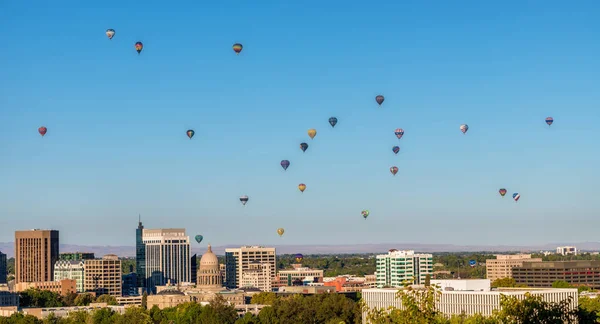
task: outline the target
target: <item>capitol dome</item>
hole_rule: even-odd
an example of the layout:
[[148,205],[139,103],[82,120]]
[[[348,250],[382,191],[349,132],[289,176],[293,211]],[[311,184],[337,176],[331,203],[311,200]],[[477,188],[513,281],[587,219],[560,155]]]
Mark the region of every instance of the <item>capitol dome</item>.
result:
[[200,270],[204,269],[208,270],[211,269],[215,269],[219,270],[219,264],[217,256],[212,252],[211,246],[209,243],[207,250],[207,252],[201,257],[200,264]]
[[222,278],[220,270],[217,256],[212,252],[211,246],[209,243],[206,253],[202,257],[200,261],[200,265],[197,274],[197,287],[206,290],[211,290],[216,289],[220,290],[222,287]]

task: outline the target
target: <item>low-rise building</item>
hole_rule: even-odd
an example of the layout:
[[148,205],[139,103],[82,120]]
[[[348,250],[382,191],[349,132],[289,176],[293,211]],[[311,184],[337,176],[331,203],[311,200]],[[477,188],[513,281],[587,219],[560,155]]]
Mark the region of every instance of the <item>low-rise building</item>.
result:
[[254,287],[259,289],[265,292],[270,292],[272,287],[271,266],[269,263],[263,263],[256,261],[249,263],[247,270],[242,273],[240,287]]
[[71,293],[76,293],[76,281],[71,279],[63,279],[59,281],[35,282],[20,282],[15,285],[15,291],[20,292],[30,289],[48,290],[52,292],[57,293],[63,296],[67,295]]
[[[534,295],[541,295],[544,301],[551,302],[559,302],[570,299],[569,306],[570,311],[578,309],[578,294],[577,289],[545,289],[504,288],[492,291],[446,291],[442,290],[440,297],[436,303],[436,309],[446,316],[465,314],[470,315],[480,314],[486,316],[492,315],[493,311],[500,308],[500,295],[504,295],[513,296],[519,299],[524,299],[527,293]],[[362,291],[362,296],[368,309],[380,309],[387,310],[391,307],[402,309],[402,302],[400,298],[397,298],[398,289],[390,288],[366,289]],[[363,323],[369,323],[367,320],[367,310],[363,310]]]
[[491,291],[491,280],[487,279],[457,279],[459,280],[451,279],[447,279],[443,280],[430,280],[430,285],[439,287],[439,289],[447,291]]
[[101,259],[85,260],[84,285],[85,292],[93,292],[98,296],[104,294],[108,294],[114,297],[118,297],[122,296],[122,275],[121,262],[115,254],[108,254]]
[[57,317],[65,317],[74,312],[84,311],[89,313],[103,308],[107,308],[117,313],[121,314],[125,314],[125,306],[112,306],[105,303],[93,303],[88,306],[61,307],[43,308],[23,308],[21,312],[25,315],[30,315],[34,316],[39,319],[44,319],[53,313]]
[[4,307],[19,306],[19,294],[14,292],[4,291],[0,291],[0,307]]
[[595,289],[600,289],[600,261],[578,260],[580,261],[555,261],[533,262],[524,262],[522,266],[513,268],[512,273],[516,283],[538,288],[551,287],[553,282],[558,281],[565,281],[574,286],[586,286]]
[[562,246],[556,248],[556,253],[564,256],[565,255],[577,255],[577,248],[573,246]]
[[512,269],[518,266],[522,266],[524,262],[542,262],[542,258],[532,258],[530,254],[518,254],[514,255],[496,255],[496,259],[486,259],[486,271],[487,279],[490,279],[492,281],[499,279],[506,278],[512,278]]
[[288,286],[292,286],[294,282],[298,280],[302,282],[307,281],[306,278],[311,278],[312,282],[315,283],[323,282],[323,278],[324,271],[320,270],[312,269],[308,267],[296,267],[293,269],[280,270],[277,275],[276,287]]

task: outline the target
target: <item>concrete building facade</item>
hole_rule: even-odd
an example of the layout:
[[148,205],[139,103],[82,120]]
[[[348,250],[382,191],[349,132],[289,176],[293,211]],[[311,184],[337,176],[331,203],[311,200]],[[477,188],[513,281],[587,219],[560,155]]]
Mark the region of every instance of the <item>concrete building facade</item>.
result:
[[524,262],[522,266],[513,268],[512,271],[513,277],[518,284],[524,284],[530,287],[542,288],[547,287],[552,287],[552,283],[556,281],[565,281],[574,286],[587,286],[594,289],[600,289],[600,261],[588,261],[580,260],[578,261],[564,261],[542,262]]
[[577,248],[573,246],[562,246],[556,248],[556,252],[557,254],[566,255],[578,255]]
[[85,264],[83,260],[75,261],[77,260],[60,260],[55,263],[54,268],[54,275],[55,281],[60,281],[64,279],[71,279],[76,281],[76,292],[80,293],[84,292],[84,274]]
[[487,279],[490,279],[492,281],[499,279],[506,278],[512,278],[512,268],[523,265],[523,262],[540,262],[543,260],[540,258],[532,258],[530,254],[517,254],[515,255],[496,255],[496,259],[486,259],[486,269]]
[[[578,307],[578,294],[577,289],[529,289],[509,288],[492,291],[442,291],[440,297],[436,303],[436,309],[447,316],[464,314],[469,315],[480,314],[486,316],[492,315],[493,311],[500,308],[500,295],[504,295],[513,296],[521,300],[525,298],[527,293],[534,295],[541,295],[544,301],[557,303],[571,298],[569,305],[570,310],[576,310]],[[397,298],[398,289],[389,288],[385,289],[364,289],[361,296],[370,310],[375,308],[387,310],[391,306],[402,310],[402,304],[401,299]],[[368,324],[366,309],[363,313],[363,323]]]
[[54,280],[54,263],[58,260],[59,254],[59,232],[55,230],[43,230],[36,229],[25,231],[15,231],[15,283],[28,282],[46,282]]
[[226,286],[231,289],[241,288],[241,281],[243,272],[249,269],[252,262],[256,262],[268,264],[270,265],[270,277],[273,282],[276,278],[276,249],[272,247],[254,246],[243,246],[239,248],[227,248],[225,252],[226,277],[225,275]]
[[76,293],[76,281],[69,279],[63,279],[59,281],[37,282],[23,282],[15,284],[15,291],[20,292],[30,289],[48,290],[59,294],[64,296],[72,293]]
[[412,284],[424,284],[427,275],[433,276],[433,256],[430,254],[415,254],[414,251],[400,251],[393,249],[386,254],[376,256],[376,284],[378,288],[389,287],[402,287],[407,280]]
[[186,282],[191,282],[191,268],[190,245],[189,236],[186,235],[185,229],[143,229],[142,243],[145,248],[145,253],[144,272],[146,277],[145,286],[148,290],[155,291],[156,286],[164,285],[168,283],[174,284]]
[[122,273],[121,262],[115,254],[107,254],[102,259],[86,260],[84,262],[85,269],[84,274],[84,290],[87,292],[94,292],[97,296],[107,294],[116,297],[122,297],[122,286],[121,282],[122,278]]
[[313,269],[306,267],[296,267],[293,269],[288,269],[279,271],[277,275],[278,280],[276,286],[292,286],[293,282],[297,280],[306,281],[304,280],[308,278],[312,278],[312,282],[323,282],[324,276],[324,270],[319,270]]
[[441,280],[431,280],[430,283],[433,286],[437,286],[440,290],[449,291],[491,291],[491,281],[488,279],[461,279],[457,280],[453,279],[443,279]]
[[248,269],[243,272],[240,284],[240,287],[254,287],[259,289],[264,292],[270,292],[272,289],[272,285],[273,281],[271,275],[271,265],[268,263],[262,263],[255,261],[250,263]]

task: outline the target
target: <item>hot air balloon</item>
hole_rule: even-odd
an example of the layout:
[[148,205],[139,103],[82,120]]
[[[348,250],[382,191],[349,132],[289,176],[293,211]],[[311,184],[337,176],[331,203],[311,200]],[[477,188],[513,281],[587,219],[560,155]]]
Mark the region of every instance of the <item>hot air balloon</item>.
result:
[[286,169],[288,168],[290,164],[289,160],[282,160],[281,163],[280,163],[284,170],[288,170]]
[[195,133],[193,129],[192,131],[191,128],[189,131],[188,129],[186,133],[189,138],[192,139],[192,137],[193,137]]
[[400,147],[398,146],[394,146],[392,149],[395,154],[398,154],[400,150]]
[[464,124],[460,126],[460,130],[461,130],[463,134],[466,134],[467,130],[468,132],[469,126],[466,124]]
[[277,232],[280,237],[284,234],[285,231],[284,228],[279,228],[278,227]]
[[551,126],[554,120],[552,117],[547,117],[545,120],[546,123],[550,126]]
[[303,259],[303,255],[299,253],[295,255],[295,260],[297,263],[301,263]]
[[233,48],[233,49],[236,53],[238,56],[239,54],[242,50],[243,49],[243,45],[239,43],[235,43],[232,48]]
[[314,139],[315,135],[316,137],[317,131],[314,129],[309,129],[308,132],[309,137],[312,139]]
[[361,213],[362,217],[366,220],[370,213],[369,210],[363,210]]
[[470,259],[469,264],[471,267],[475,267],[477,263],[476,260],[471,260]]
[[40,133],[42,137],[47,133],[47,128],[43,126],[42,126],[38,128],[38,132]]
[[135,48],[138,53],[139,54],[140,54],[143,48],[143,43],[139,41],[135,43]]
[[333,127],[335,127],[335,125],[336,125],[338,121],[336,117],[330,117],[329,120],[330,125]]
[[115,31],[114,29],[107,29],[106,32],[106,34],[110,41],[114,37]]
[[398,171],[398,168],[395,166],[393,166],[390,168],[390,172],[395,176]]
[[306,143],[302,143],[301,142],[300,147],[303,151],[304,152],[307,150],[308,146],[308,144]]
[[244,195],[239,198],[239,199],[242,204],[242,205],[246,205],[247,201],[248,203],[249,197],[246,195]]
[[514,193],[513,196],[512,196],[516,203],[520,198],[520,194],[518,193]]
[[377,103],[381,106],[381,105],[384,101],[385,99],[383,95],[377,95],[375,99]]
[[401,139],[404,134],[404,133],[403,129],[399,128],[398,127],[395,131],[395,134],[398,139]]
[[203,236],[201,235],[197,235],[196,234],[195,239],[197,242],[197,243],[201,243],[202,239],[203,241]]
[[298,189],[302,192],[304,192],[306,188],[306,185],[302,183],[298,185]]
[[507,190],[503,188],[499,189],[499,193],[503,198],[507,192]]

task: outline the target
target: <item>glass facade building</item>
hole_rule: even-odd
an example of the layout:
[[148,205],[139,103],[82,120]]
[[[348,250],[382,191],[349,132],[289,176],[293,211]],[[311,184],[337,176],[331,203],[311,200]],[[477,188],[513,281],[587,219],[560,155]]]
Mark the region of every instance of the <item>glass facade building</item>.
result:
[[156,286],[160,286],[165,285],[169,282],[174,285],[185,282],[191,282],[191,262],[189,238],[185,233],[185,229],[144,229],[142,238],[145,249],[145,262],[144,266],[146,285],[147,290],[156,293]]
[[415,254],[414,251],[400,251],[393,249],[384,255],[377,255],[376,260],[376,284],[378,288],[389,287],[397,288],[403,286],[406,281],[412,284],[424,284],[427,275],[433,276],[433,258],[431,254]]
[[0,284],[6,284],[7,282],[7,255],[1,252],[0,253]]
[[144,228],[140,218],[138,222],[138,227],[136,230],[136,274],[137,286],[144,288],[146,287],[145,262],[145,246],[143,240],[143,232]]

